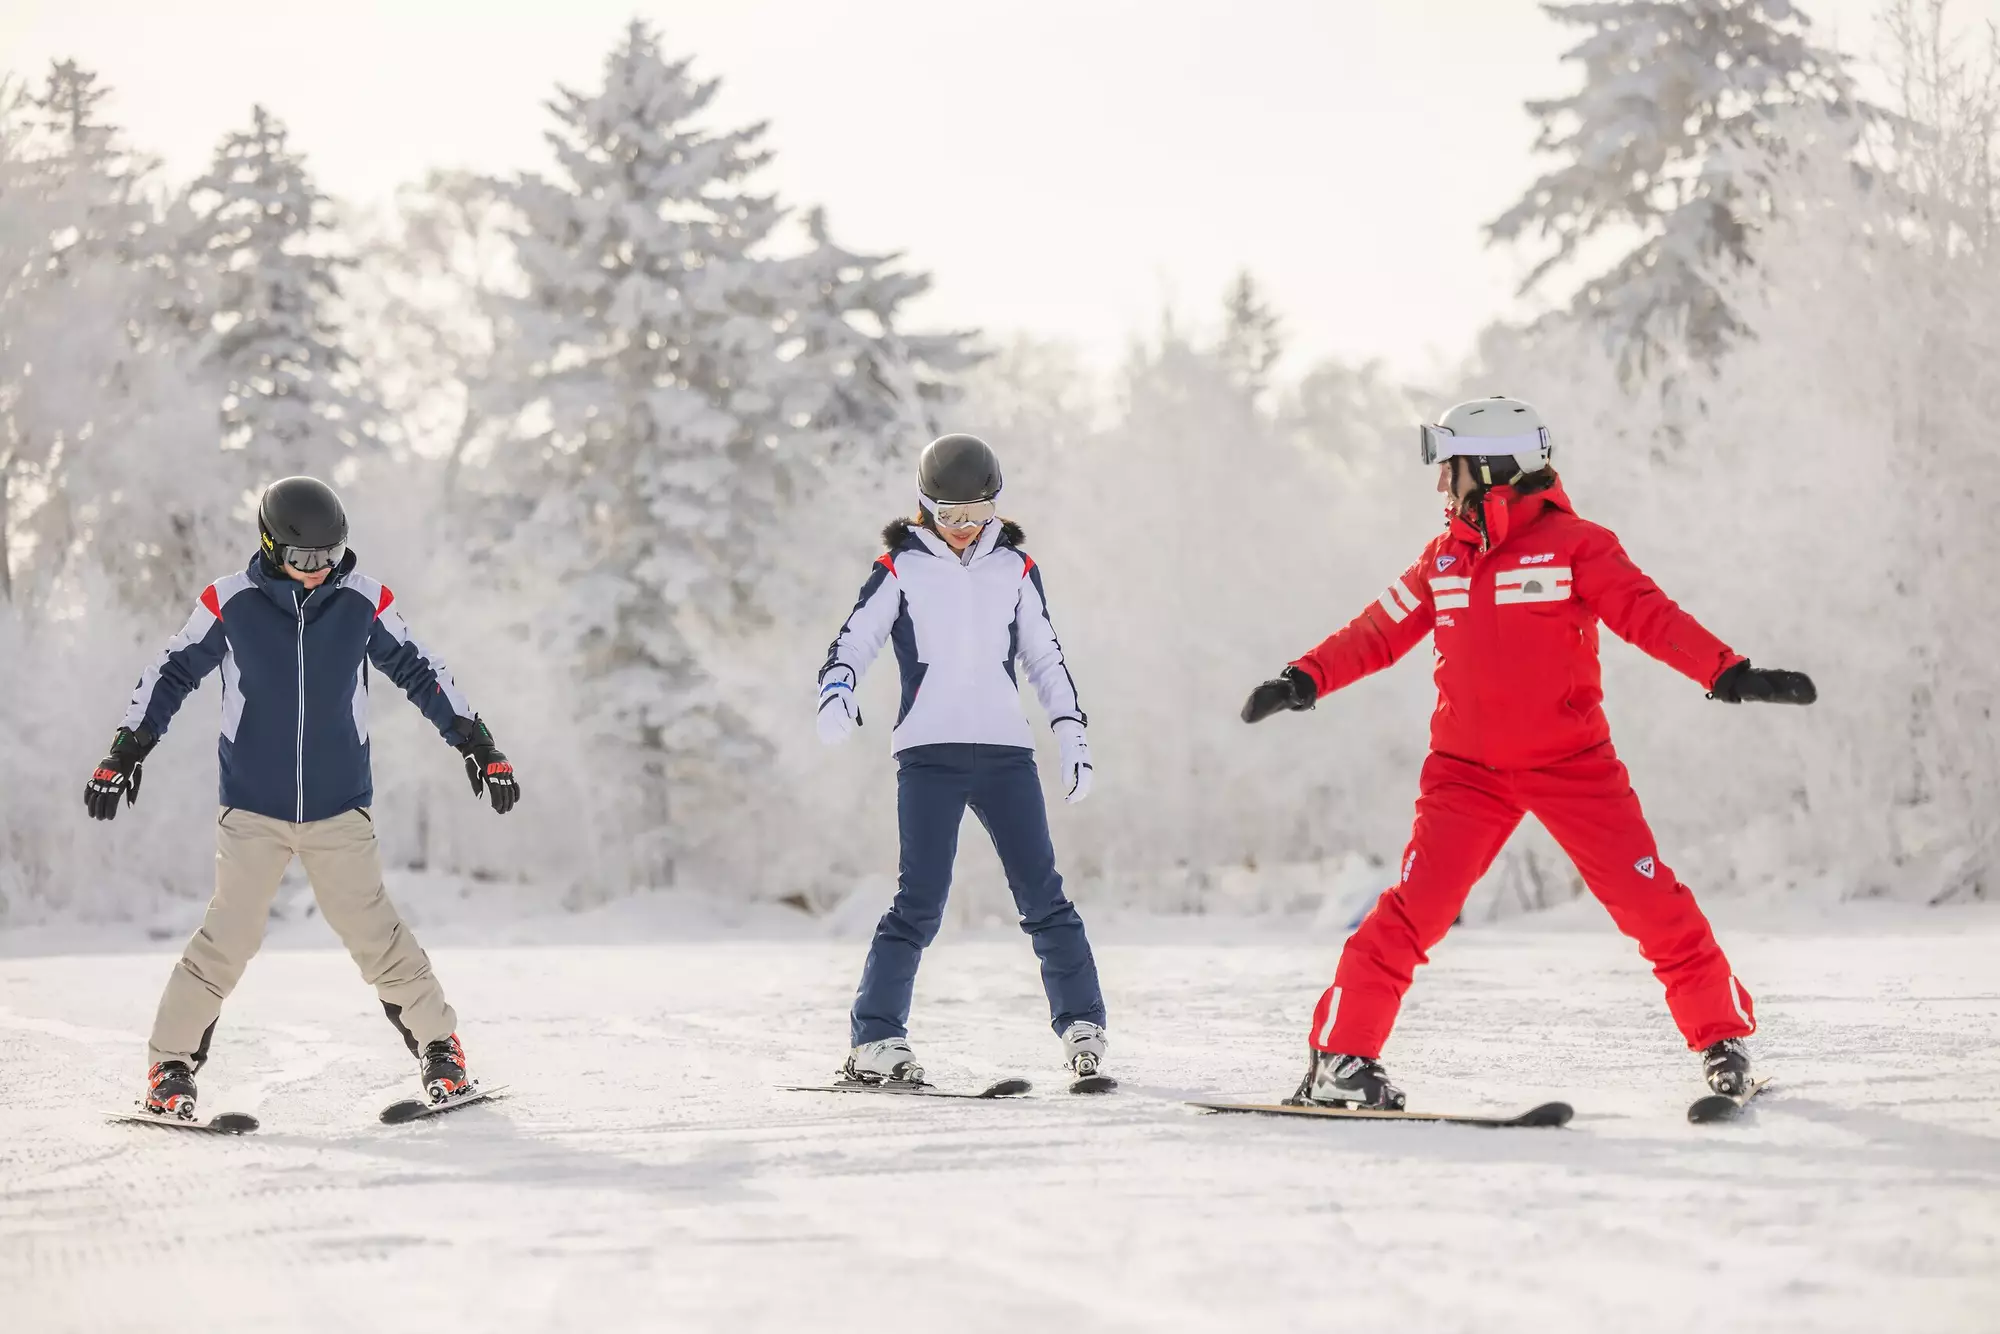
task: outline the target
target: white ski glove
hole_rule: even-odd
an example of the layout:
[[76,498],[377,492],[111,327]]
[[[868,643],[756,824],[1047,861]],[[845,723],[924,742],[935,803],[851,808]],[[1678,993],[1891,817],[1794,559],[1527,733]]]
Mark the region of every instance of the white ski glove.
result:
[[852,732],[862,721],[852,687],[844,682],[829,682],[821,688],[817,721],[818,736],[825,745],[832,746],[845,742]]
[[1094,773],[1085,729],[1083,725],[1073,720],[1064,720],[1056,725],[1066,802],[1072,804],[1086,800],[1091,790]]

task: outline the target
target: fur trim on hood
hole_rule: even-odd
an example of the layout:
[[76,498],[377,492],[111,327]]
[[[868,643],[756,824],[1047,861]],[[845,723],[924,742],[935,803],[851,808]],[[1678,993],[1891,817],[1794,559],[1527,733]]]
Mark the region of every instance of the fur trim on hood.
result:
[[[891,551],[898,549],[918,525],[914,521],[898,517],[885,526],[881,537],[886,548]],[[1019,548],[1024,540],[1023,530],[1014,521],[1002,518],[1001,523],[1001,533],[996,545],[1002,547]]]

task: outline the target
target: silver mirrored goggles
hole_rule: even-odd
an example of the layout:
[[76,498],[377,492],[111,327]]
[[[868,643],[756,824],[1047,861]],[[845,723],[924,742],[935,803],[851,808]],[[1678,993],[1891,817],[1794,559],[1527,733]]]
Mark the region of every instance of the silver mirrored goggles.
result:
[[1435,464],[1454,456],[1468,456],[1472,457],[1540,453],[1547,455],[1551,449],[1548,429],[1541,428],[1529,433],[1507,436],[1458,436],[1440,425],[1424,424],[1419,426],[1420,438],[1420,454],[1423,464]]
[[988,500],[943,504],[930,501],[926,497],[926,502],[939,526],[959,529],[980,526],[994,518],[997,513],[997,500]]
[[278,548],[281,563],[305,573],[312,573],[338,565],[346,555],[347,547],[343,543],[325,547],[307,547],[283,545]]

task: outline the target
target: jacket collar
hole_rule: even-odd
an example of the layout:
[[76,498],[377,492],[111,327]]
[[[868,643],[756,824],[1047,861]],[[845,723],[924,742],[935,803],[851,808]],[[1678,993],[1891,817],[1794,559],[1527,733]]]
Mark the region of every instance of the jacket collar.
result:
[[968,565],[990,554],[1002,540],[1003,530],[1007,525],[997,517],[985,523],[978,538],[968,549],[968,553],[964,558],[929,527],[906,522],[907,536],[900,545],[906,546],[913,541],[929,553],[945,560]]
[[1524,496],[1505,484],[1489,488],[1482,499],[1483,528],[1455,509],[1449,510],[1449,533],[1456,540],[1469,545],[1479,552],[1491,551],[1503,545],[1510,536],[1529,527],[1549,508],[1574,515],[1572,506],[1559,480],[1548,489]]
[[[266,596],[290,614],[296,614],[299,607],[298,591],[303,588],[280,568],[273,566],[260,552],[251,558],[246,573],[254,585]],[[357,565],[357,555],[350,548],[334,572],[319,588],[329,593],[340,586]],[[325,602],[325,597],[315,597],[313,603]]]

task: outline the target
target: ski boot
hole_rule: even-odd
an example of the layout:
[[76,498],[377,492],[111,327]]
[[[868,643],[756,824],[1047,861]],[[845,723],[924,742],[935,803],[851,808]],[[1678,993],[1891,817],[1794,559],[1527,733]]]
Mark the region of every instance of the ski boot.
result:
[[142,1104],[144,1111],[154,1114],[192,1121],[196,1114],[197,1090],[190,1067],[181,1061],[165,1061],[152,1066],[148,1073],[148,1092]]
[[1108,1047],[1108,1036],[1103,1026],[1080,1020],[1072,1023],[1062,1035],[1066,1055],[1065,1064],[1078,1078],[1086,1078],[1098,1074]]
[[459,1039],[454,1035],[430,1042],[423,1048],[421,1079],[426,1094],[433,1103],[443,1102],[472,1088],[474,1083],[467,1076],[466,1061]]
[[1315,1050],[1311,1054],[1308,1071],[1288,1105],[1401,1111],[1405,1108],[1405,1094],[1391,1083],[1383,1067],[1374,1059]]
[[888,1082],[923,1083],[923,1068],[918,1064],[906,1037],[892,1037],[854,1046],[841,1072],[846,1079],[871,1084]]
[[1717,1042],[1702,1052],[1705,1079],[1713,1093],[1739,1098],[1751,1088],[1751,1065],[1746,1043],[1742,1038],[1731,1038]]

